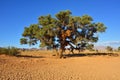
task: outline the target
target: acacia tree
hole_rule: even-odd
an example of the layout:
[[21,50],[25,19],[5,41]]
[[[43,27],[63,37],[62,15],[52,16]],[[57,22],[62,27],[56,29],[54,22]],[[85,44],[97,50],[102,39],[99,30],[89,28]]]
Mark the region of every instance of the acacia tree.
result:
[[72,16],[72,15],[71,11],[67,10],[63,11],[61,11],[58,13],[53,17],[50,15],[45,16],[41,16],[38,18],[38,22],[37,24],[33,24],[28,27],[25,27],[23,34],[22,33],[23,38],[20,39],[20,43],[22,44],[26,44],[33,45],[37,44],[37,41],[40,41],[41,44],[39,45],[42,47],[47,46],[51,46],[53,47],[55,43],[58,43],[60,47],[60,53],[58,54],[61,58],[62,56],[66,45],[70,44],[70,42],[74,44],[77,44],[79,42],[83,42],[83,41],[88,43],[91,42],[97,42],[98,40],[98,36],[95,36],[94,34],[99,32],[100,33],[105,32],[106,28],[104,24],[100,22],[96,23],[93,22],[93,18],[92,17],[88,15],[84,15],[80,17],[81,16]]

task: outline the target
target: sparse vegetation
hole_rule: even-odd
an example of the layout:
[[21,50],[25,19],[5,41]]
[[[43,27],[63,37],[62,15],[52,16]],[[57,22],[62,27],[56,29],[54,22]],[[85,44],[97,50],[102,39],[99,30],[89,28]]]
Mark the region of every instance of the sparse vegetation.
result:
[[5,47],[1,47],[0,50],[0,54],[4,54],[8,55],[15,56],[19,53],[18,48],[14,47],[7,47],[7,48]]

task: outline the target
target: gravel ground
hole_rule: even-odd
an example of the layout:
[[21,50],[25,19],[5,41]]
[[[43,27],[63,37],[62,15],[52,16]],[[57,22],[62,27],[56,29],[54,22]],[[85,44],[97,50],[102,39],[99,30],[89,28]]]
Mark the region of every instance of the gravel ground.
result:
[[15,57],[3,55],[0,55],[0,80],[120,80],[120,57],[106,56],[92,56],[76,57],[72,57],[64,59],[57,59],[46,54],[47,55],[40,55],[39,53],[39,56],[35,57],[35,53],[34,56],[29,56]]

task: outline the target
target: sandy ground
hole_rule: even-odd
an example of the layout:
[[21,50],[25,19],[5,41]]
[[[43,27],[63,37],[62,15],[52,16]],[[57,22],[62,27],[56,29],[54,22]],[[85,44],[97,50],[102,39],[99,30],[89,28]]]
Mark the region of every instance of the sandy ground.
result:
[[94,56],[82,56],[68,57],[64,59],[57,59],[53,56],[52,56],[46,52],[43,53],[39,52],[23,52],[24,55],[20,57],[15,57],[3,55],[0,55],[0,80],[120,80],[120,56],[116,57],[112,56],[105,55],[107,56],[100,55]]

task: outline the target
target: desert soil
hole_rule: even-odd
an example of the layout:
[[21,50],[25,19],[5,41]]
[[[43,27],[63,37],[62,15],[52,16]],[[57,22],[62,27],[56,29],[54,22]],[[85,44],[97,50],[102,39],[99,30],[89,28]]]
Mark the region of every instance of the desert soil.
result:
[[68,57],[64,59],[58,59],[53,56],[52,55],[47,53],[48,52],[43,53],[39,52],[25,52],[21,54],[24,56],[18,57],[8,56],[4,55],[0,55],[0,80],[120,80],[120,56],[116,57],[112,56],[84,56]]

